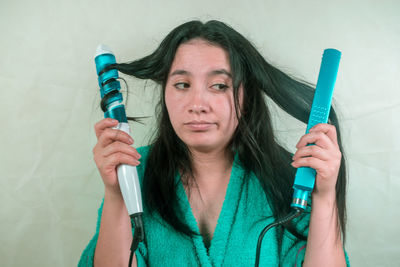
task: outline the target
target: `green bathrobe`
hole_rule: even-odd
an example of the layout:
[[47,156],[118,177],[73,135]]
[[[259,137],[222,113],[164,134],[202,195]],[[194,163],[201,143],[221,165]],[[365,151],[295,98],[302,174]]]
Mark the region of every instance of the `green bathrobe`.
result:
[[[245,178],[245,173],[237,156],[234,160],[229,183],[227,189],[225,198],[214,234],[208,251],[205,246],[201,235],[195,236],[191,238],[177,232],[169,225],[165,223],[158,214],[149,215],[144,204],[144,211],[143,218],[145,230],[145,242],[140,243],[135,253],[138,261],[138,266],[169,266],[173,267],[182,266],[254,266],[257,241],[260,233],[264,227],[275,220],[272,216],[272,212],[258,179],[254,175],[248,174]],[[305,241],[300,241],[294,246],[295,237],[285,230],[281,258],[283,266],[301,266],[305,253]],[[278,254],[276,238],[276,228],[271,228],[263,238],[260,259],[260,266],[278,266]],[[184,212],[184,220],[194,232],[200,233],[198,226],[179,176],[178,174],[176,178],[178,185],[177,194]],[[101,204],[98,214],[96,233],[83,252],[78,266],[93,266],[93,258],[98,236],[103,204]],[[137,150],[142,156],[138,171],[140,183],[142,182],[149,147],[142,147]],[[309,213],[300,220],[296,220],[298,229],[307,233],[308,229]]]

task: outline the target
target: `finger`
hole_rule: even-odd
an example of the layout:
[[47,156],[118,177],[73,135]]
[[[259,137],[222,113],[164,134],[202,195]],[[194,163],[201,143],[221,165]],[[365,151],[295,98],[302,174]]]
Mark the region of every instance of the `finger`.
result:
[[296,146],[296,148],[299,148],[307,146],[309,144],[314,144],[322,148],[327,149],[331,149],[336,146],[335,145],[332,141],[325,133],[316,131],[318,132],[311,132],[302,136]]
[[338,145],[337,138],[337,133],[336,128],[334,125],[321,123],[316,125],[309,130],[309,132],[322,132],[327,135],[332,142],[333,144]]
[[121,164],[127,164],[133,166],[138,166],[140,163],[140,161],[129,155],[119,152],[112,154],[106,158],[107,165],[111,166],[115,166],[115,167]]
[[295,161],[296,160],[303,157],[313,157],[317,158],[321,160],[327,161],[331,159],[331,157],[328,151],[316,145],[309,145],[311,146],[307,146],[299,148],[294,155],[292,159]]
[[324,168],[327,164],[327,162],[317,158],[311,157],[302,157],[304,158],[299,158],[292,162],[291,165],[296,168],[303,167],[309,167],[314,169],[318,172]]
[[105,118],[96,123],[94,127],[96,136],[98,139],[99,137],[105,129],[113,127],[117,125],[118,124],[118,120],[113,119],[109,118]]
[[101,147],[105,147],[110,144],[116,141],[119,141],[125,143],[131,146],[134,142],[130,135],[120,130],[108,128],[103,131],[98,140],[98,142]]
[[102,156],[105,157],[106,157],[114,153],[121,152],[133,157],[138,160],[141,156],[137,151],[136,149],[131,146],[121,142],[117,141],[112,143],[103,149]]

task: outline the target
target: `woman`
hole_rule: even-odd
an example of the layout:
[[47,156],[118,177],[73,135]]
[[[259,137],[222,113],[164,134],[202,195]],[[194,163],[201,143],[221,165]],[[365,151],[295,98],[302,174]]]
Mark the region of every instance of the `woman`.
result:
[[[82,254],[80,266],[127,266],[129,257],[129,248],[132,238],[132,227],[117,183],[116,166],[126,164],[137,166],[143,191],[145,240],[136,251],[133,266],[253,266],[258,235],[265,226],[290,212],[291,190],[296,168],[306,166],[316,169],[317,173],[315,190],[312,194],[311,210],[283,227],[270,230],[264,238],[260,259],[260,266],[299,266],[303,261],[303,266],[346,266],[342,241],[345,231],[345,167],[335,111],[331,109],[330,122],[335,125],[318,124],[298,141],[296,154],[292,155],[275,141],[265,95],[269,97],[288,113],[304,122],[308,119],[314,88],[291,78],[266,62],[249,41],[224,23],[212,20],[204,24],[198,21],[192,21],[176,27],[163,41],[154,53],[134,62],[112,66],[122,72],[143,79],[152,79],[162,86],[157,134],[151,146],[136,150],[131,147],[133,141],[127,134],[111,128],[118,122],[108,119],[101,120],[95,127],[98,142],[93,150],[95,160],[105,186],[105,198],[100,210],[96,234]],[[311,142],[316,146],[305,146]]]

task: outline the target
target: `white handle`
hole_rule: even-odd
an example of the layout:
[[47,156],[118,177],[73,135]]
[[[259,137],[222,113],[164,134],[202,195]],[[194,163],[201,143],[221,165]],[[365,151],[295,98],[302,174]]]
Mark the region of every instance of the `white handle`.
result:
[[[124,164],[122,164],[117,167],[117,171],[118,179],[123,198],[128,211],[129,215],[135,214],[143,211],[142,204],[142,200],[140,187],[137,170],[135,166]],[[115,128],[123,131],[130,135],[130,129],[128,123],[119,123]]]

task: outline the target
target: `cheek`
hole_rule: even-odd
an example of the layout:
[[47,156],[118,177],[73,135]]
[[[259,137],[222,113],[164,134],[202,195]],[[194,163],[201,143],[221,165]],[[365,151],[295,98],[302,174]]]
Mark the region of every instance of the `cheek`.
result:
[[179,120],[180,118],[180,114],[183,113],[179,111],[179,105],[177,105],[177,102],[180,102],[175,99],[173,94],[169,93],[168,90],[165,93],[165,104],[167,109],[168,115],[170,119],[172,125],[175,129],[175,126]]
[[236,128],[236,127],[238,123],[237,121],[233,97],[227,97],[223,99],[222,98],[215,101],[215,107],[226,122],[227,127],[232,128]]

